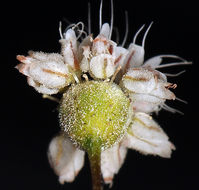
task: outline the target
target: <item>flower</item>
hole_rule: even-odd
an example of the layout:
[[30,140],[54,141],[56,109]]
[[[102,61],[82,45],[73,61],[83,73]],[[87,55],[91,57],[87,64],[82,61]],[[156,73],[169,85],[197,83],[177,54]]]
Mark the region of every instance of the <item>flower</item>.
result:
[[27,76],[28,84],[36,89],[39,93],[46,94],[55,94],[59,92],[59,90],[70,84],[72,80],[71,73],[69,72],[69,68],[65,63],[64,65],[64,60],[62,56],[61,55],[56,53],[48,54],[41,52],[36,52],[30,51],[28,56],[27,57],[20,55],[17,56],[17,58],[21,63],[15,67],[21,72],[21,73]]
[[[48,53],[30,51],[28,56],[17,55],[17,58],[21,63],[15,67],[27,77],[29,85],[33,87],[40,93],[46,95],[50,95],[59,93],[63,95],[59,110],[60,124],[62,129],[59,135],[55,136],[49,144],[48,155],[49,161],[51,166],[59,177],[60,184],[73,181],[83,166],[85,152],[94,151],[98,150],[93,148],[97,145],[101,152],[101,168],[103,179],[106,184],[112,184],[113,179],[115,174],[117,174],[125,159],[128,148],[136,150],[143,154],[157,155],[166,158],[170,158],[172,151],[176,148],[169,140],[168,136],[154,120],[151,116],[153,112],[159,112],[162,108],[173,111],[173,108],[168,107],[165,103],[166,100],[175,100],[175,94],[169,89],[175,89],[177,85],[167,82],[167,75],[155,69],[171,66],[188,64],[190,63],[180,57],[173,55],[159,55],[144,61],[144,48],[146,36],[152,24],[148,28],[145,32],[141,46],[136,43],[136,39],[143,27],[137,32],[131,44],[126,48],[117,44],[110,39],[111,35],[111,28],[108,23],[103,24],[99,34],[94,39],[91,34],[83,38],[84,31],[78,28],[83,23],[78,23],[67,30],[61,37],[61,53]],[[163,58],[172,58],[180,61],[168,64],[161,64]]]

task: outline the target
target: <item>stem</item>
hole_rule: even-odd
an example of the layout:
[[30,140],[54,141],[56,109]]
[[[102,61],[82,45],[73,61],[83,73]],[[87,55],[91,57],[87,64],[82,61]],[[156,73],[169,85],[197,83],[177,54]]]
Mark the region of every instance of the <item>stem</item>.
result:
[[101,151],[98,151],[94,153],[88,153],[88,156],[90,161],[90,165],[92,178],[92,182],[93,190],[103,190],[101,178]]

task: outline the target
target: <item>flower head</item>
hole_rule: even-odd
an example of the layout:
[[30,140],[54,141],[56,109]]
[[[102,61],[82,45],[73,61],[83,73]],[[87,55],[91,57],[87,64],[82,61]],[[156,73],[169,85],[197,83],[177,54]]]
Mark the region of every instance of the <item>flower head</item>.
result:
[[[21,63],[15,67],[27,77],[29,85],[33,87],[40,93],[46,95],[50,95],[59,93],[63,94],[59,108],[59,114],[61,129],[60,134],[53,138],[49,145],[48,156],[51,166],[59,177],[60,183],[68,182],[72,182],[83,166],[85,151],[89,154],[94,154],[99,151],[102,175],[105,183],[112,184],[113,176],[117,174],[125,159],[128,148],[136,150],[143,154],[148,154],[157,155],[166,158],[170,158],[173,149],[175,151],[175,146],[169,141],[168,137],[158,124],[153,119],[151,115],[154,112],[159,112],[162,108],[167,109],[172,109],[165,105],[165,100],[175,100],[175,94],[169,89],[175,89],[177,85],[167,82],[167,75],[155,69],[169,66],[182,65],[191,63],[180,57],[173,55],[159,55],[144,61],[144,47],[147,34],[152,24],[148,28],[145,32],[141,46],[135,43],[137,36],[144,26],[137,32],[132,42],[127,49],[111,40],[112,26],[110,27],[108,23],[103,24],[98,35],[94,39],[91,34],[83,38],[84,31],[79,29],[80,22],[67,30],[61,37],[60,41],[61,47],[61,53],[48,53],[30,51],[28,56],[17,55],[17,58]],[[161,64],[163,58],[170,58],[179,60],[180,61],[168,64]]]

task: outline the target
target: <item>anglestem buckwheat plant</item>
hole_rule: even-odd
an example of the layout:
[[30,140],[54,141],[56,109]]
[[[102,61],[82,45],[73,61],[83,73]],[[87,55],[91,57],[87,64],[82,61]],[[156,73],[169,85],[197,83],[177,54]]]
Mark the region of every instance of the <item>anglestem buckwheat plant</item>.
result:
[[[167,106],[165,100],[175,100],[175,95],[169,89],[175,89],[177,85],[167,82],[167,76],[156,69],[172,66],[191,64],[182,58],[174,55],[159,55],[144,61],[144,47],[147,34],[152,24],[148,28],[145,32],[141,46],[136,44],[136,39],[140,32],[144,27],[143,25],[135,35],[133,41],[127,49],[123,47],[125,43],[128,32],[128,28],[123,42],[121,46],[112,41],[111,37],[113,26],[113,4],[111,0],[112,11],[111,26],[107,23],[102,24],[102,2],[101,0],[100,11],[100,32],[94,39],[91,33],[90,18],[89,19],[88,36],[84,30],[84,24],[80,22],[76,24],[72,24],[67,28],[66,32],[62,34],[60,24],[60,33],[61,53],[46,53],[29,51],[28,56],[17,55],[17,59],[22,62],[15,67],[27,77],[29,85],[33,87],[45,97],[59,102],[59,118],[61,129],[60,134],[53,138],[49,146],[48,156],[50,164],[59,178],[60,183],[69,182],[73,181],[83,166],[85,152],[87,152],[90,162],[93,185],[93,190],[98,190],[102,189],[101,178],[101,173],[105,183],[111,185],[115,174],[117,174],[124,161],[127,152],[127,148],[132,148],[144,154],[148,154],[157,155],[166,158],[170,158],[172,150],[175,150],[175,146],[169,141],[167,135],[153,119],[151,113],[160,111],[162,108],[173,112],[177,111]],[[167,64],[161,64],[163,58],[171,58],[179,61]],[[52,96],[50,96],[58,93],[63,94],[61,101]]]

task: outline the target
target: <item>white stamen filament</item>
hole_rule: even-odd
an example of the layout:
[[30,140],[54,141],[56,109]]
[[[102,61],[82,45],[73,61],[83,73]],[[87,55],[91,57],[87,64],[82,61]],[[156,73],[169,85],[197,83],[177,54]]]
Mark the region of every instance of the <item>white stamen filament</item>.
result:
[[183,58],[179,56],[171,54],[163,54],[161,55],[156,56],[154,57],[167,58],[171,58],[178,59],[185,62],[186,60]]
[[61,39],[63,39],[62,30],[62,22],[60,20],[59,25],[59,32]]
[[103,0],[101,0],[99,12],[99,32],[101,30],[102,24],[102,12]]
[[181,99],[177,97],[176,96],[176,100],[177,100],[185,104],[189,104],[188,103],[186,100]]
[[146,37],[153,23],[152,21],[151,23],[147,29],[144,35],[142,42],[142,46],[144,49]]
[[172,77],[176,77],[186,72],[186,70],[184,70],[175,74],[167,73],[163,73],[167,76]]
[[88,33],[90,36],[91,32],[91,6],[89,2],[88,4]]
[[156,67],[157,69],[162,68],[164,68],[172,66],[184,65],[188,65],[193,63],[192,62],[188,62],[187,61],[183,62],[177,62],[171,63],[160,65]]
[[166,110],[171,112],[172,113],[178,113],[182,115],[183,115],[185,114],[177,109],[171,107],[165,104],[164,103],[161,107]]
[[129,29],[128,26],[129,28],[128,17],[128,13],[129,12],[125,11],[125,19],[126,23],[125,21],[126,25],[126,29],[124,38],[121,46],[124,47],[125,44],[128,36]]
[[119,31],[117,27],[114,27],[113,29],[115,32],[116,37],[115,41],[118,45],[119,43],[119,38],[120,40]]
[[142,30],[144,28],[145,24],[143,25],[142,26],[136,33],[133,39],[133,44],[137,43],[136,42],[136,39],[139,34]]
[[[77,40],[81,37],[82,33],[86,33],[86,35],[87,37],[87,33],[85,32],[84,31],[84,23],[83,22],[79,22],[72,27],[72,28],[74,31],[76,27],[79,34],[77,37]],[[81,25],[81,29],[79,29],[79,25]]]
[[60,100],[59,99],[49,95],[45,94],[44,94],[41,96],[45,99],[48,99],[55,102],[60,103]]
[[114,13],[113,0],[111,0],[111,17],[110,30],[109,39],[111,39],[113,27],[114,17]]

